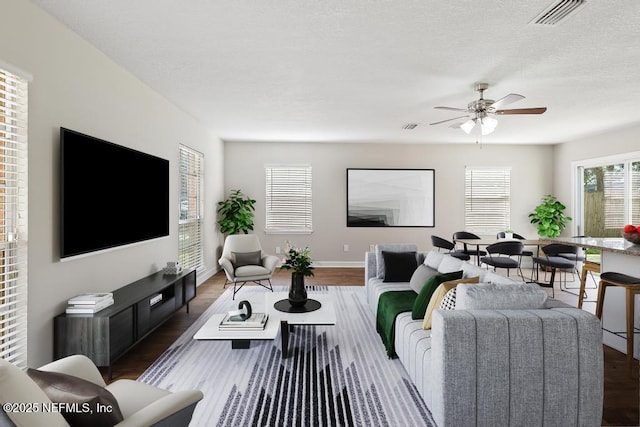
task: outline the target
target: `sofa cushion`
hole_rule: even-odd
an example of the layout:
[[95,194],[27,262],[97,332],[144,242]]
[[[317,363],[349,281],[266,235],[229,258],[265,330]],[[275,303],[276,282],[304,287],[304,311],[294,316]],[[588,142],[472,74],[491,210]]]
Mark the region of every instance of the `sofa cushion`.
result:
[[462,284],[458,285],[456,299],[456,310],[483,309],[535,309],[544,308],[548,297],[546,292],[539,286],[535,284],[500,284],[482,283],[476,285]]
[[447,255],[443,257],[443,258],[437,269],[439,273],[443,273],[444,274],[459,271],[463,268],[462,267],[463,261],[457,258]]
[[412,320],[420,319],[424,318],[428,304],[433,294],[441,283],[462,278],[462,271],[460,271],[443,274],[438,274],[430,278],[420,292],[414,303],[412,311]]
[[[27,373],[45,393],[52,402],[66,404],[61,407],[61,413],[70,425],[90,425],[94,427],[111,427],[124,419],[115,397],[105,388],[84,379],[61,373],[28,369]],[[71,410],[66,410],[67,403]]]
[[422,289],[430,278],[438,274],[437,270],[433,269],[429,267],[425,264],[420,264],[416,269],[413,274],[410,280],[409,285],[415,292],[419,294]]
[[413,274],[417,267],[416,251],[406,252],[394,252],[382,251],[385,271],[384,272],[384,282],[405,282],[410,281]]
[[232,252],[233,257],[232,262],[234,268],[236,268],[248,265],[262,265],[261,256],[261,252],[259,249],[258,251],[246,252]]
[[432,314],[434,310],[439,309],[442,300],[447,293],[461,283],[479,283],[479,277],[475,277],[471,278],[462,278],[441,283],[434,292],[430,300],[425,313],[423,324],[423,329],[431,329],[431,324]]
[[385,270],[384,259],[382,255],[382,251],[391,252],[417,252],[417,245],[413,244],[379,244],[375,246],[376,268],[376,277],[384,280],[385,274]]
[[487,282],[484,279],[485,275],[490,272],[488,270],[475,265],[468,262],[463,262],[461,268],[463,272],[463,278],[472,277],[479,277],[481,282]]
[[427,254],[425,258],[424,264],[432,269],[437,271],[438,267],[442,261],[444,257],[444,254],[440,252],[435,250],[430,250]]

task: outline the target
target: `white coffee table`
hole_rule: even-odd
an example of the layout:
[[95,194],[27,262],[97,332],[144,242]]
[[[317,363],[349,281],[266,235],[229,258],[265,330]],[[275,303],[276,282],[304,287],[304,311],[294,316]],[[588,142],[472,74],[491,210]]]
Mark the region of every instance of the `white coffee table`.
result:
[[280,311],[274,308],[274,304],[279,301],[288,298],[288,292],[275,292],[267,294],[265,304],[270,318],[279,319],[281,336],[281,349],[283,358],[287,358],[289,354],[288,347],[289,335],[295,325],[301,326],[318,325],[336,325],[336,319],[335,308],[333,298],[325,294],[319,294],[309,293],[308,298],[318,301],[322,306],[315,311],[300,313],[288,313]]
[[263,300],[256,304],[252,302],[255,312],[268,312],[269,318],[264,330],[220,330],[219,325],[226,313],[218,313],[211,316],[207,321],[196,333],[193,338],[197,340],[230,340],[233,349],[249,348],[251,340],[275,340],[280,329],[281,335],[282,357],[287,358],[289,354],[288,347],[289,335],[295,325],[303,326],[308,325],[336,325],[336,317],[333,299],[325,294],[309,294],[309,298],[317,301],[322,305],[319,309],[311,312],[299,313],[288,313],[280,311],[274,308],[274,304],[279,301],[288,298],[288,292],[266,292]]

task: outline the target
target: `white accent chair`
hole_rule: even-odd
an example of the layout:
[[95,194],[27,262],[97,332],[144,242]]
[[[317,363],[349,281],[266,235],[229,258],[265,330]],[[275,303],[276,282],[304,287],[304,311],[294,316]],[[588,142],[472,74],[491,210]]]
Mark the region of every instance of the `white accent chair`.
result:
[[[264,253],[257,235],[253,234],[240,234],[238,235],[229,235],[225,241],[222,254],[218,262],[225,272],[226,278],[224,287],[229,283],[233,283],[233,298],[247,282],[252,282],[262,286],[273,291],[271,283],[271,278],[279,260],[275,255],[269,255]],[[268,286],[261,282],[266,281]]]
[[[89,358],[83,355],[73,355],[55,361],[41,367],[37,370],[64,374],[90,382],[109,391],[117,402],[124,419],[115,425],[120,427],[131,426],[152,426],[157,427],[188,426],[196,405],[204,397],[200,390],[188,390],[172,392],[137,381],[126,379],[116,380],[107,386],[98,369]],[[37,403],[51,403],[49,397],[25,371],[7,361],[0,359],[0,403],[23,403],[32,405]],[[58,412],[30,412],[25,411],[6,413],[3,409],[0,413],[0,426],[68,426],[67,420]]]

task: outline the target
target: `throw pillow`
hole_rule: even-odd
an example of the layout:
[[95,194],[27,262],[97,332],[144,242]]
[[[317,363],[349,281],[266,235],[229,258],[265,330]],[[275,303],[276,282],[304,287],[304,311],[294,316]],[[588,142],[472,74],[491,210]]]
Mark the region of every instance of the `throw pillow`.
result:
[[440,284],[433,294],[430,300],[425,313],[423,324],[423,329],[431,329],[432,321],[432,315],[433,311],[439,308],[443,299],[447,293],[461,283],[479,283],[479,277],[473,277],[471,278],[465,278],[444,282]]
[[235,269],[242,266],[251,265],[262,265],[261,256],[261,252],[259,249],[258,251],[248,252],[232,252],[233,258],[233,265]]
[[409,284],[412,290],[419,294],[422,289],[427,282],[429,278],[433,276],[438,274],[437,271],[428,267],[424,264],[420,264],[414,272],[410,280]]
[[455,272],[444,274],[438,274],[430,278],[422,289],[415,301],[412,311],[412,319],[415,320],[424,318],[428,304],[434,292],[441,283],[462,278],[462,271]]
[[459,271],[462,269],[462,264],[464,263],[460,259],[453,257],[449,255],[445,255],[442,261],[437,269],[439,273],[443,273],[444,274]]
[[382,251],[384,262],[384,267],[385,269],[383,282],[409,282],[413,274],[417,267],[416,252],[394,252]]
[[456,299],[456,310],[461,309],[535,309],[545,308],[545,304],[548,297],[546,291],[536,284],[496,284],[484,283],[476,285],[459,284]]
[[446,293],[441,302],[439,308],[441,310],[453,310],[455,309],[456,301],[457,287],[454,287]]
[[393,252],[412,252],[410,251],[418,252],[417,245],[413,244],[379,244],[375,246],[376,270],[376,277],[380,279],[384,279],[385,275],[385,270],[384,259],[382,255],[382,251]]
[[436,250],[432,250],[427,253],[424,263],[426,265],[434,270],[437,270],[444,257],[444,254]]
[[463,277],[479,277],[481,282],[485,282],[484,277],[489,271],[488,270],[472,264],[467,262],[463,262],[461,268],[463,271]]
[[95,427],[110,427],[122,421],[123,417],[115,397],[106,389],[87,380],[69,375],[55,372],[42,371],[34,369],[27,369],[27,373],[49,398],[53,403],[65,403],[60,408],[63,416],[71,426],[88,425]]

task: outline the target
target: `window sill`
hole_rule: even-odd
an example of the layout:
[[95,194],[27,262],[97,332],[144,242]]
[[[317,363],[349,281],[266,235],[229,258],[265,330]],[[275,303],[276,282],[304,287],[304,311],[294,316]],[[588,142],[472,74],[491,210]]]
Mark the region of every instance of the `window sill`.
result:
[[266,234],[281,235],[309,235],[313,233],[313,230],[297,230],[275,229],[270,229],[268,230],[264,230],[265,235]]

